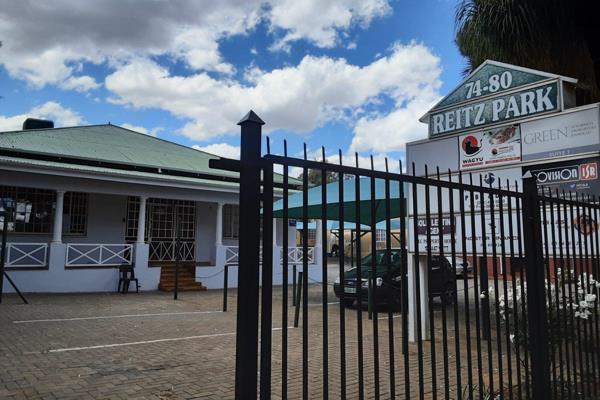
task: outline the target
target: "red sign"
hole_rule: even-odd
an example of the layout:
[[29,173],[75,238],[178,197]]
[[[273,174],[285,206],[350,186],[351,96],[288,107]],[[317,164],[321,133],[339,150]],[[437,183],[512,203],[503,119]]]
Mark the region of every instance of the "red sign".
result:
[[579,168],[579,175],[581,180],[594,180],[598,178],[598,171],[597,164],[594,162],[590,163],[581,164]]

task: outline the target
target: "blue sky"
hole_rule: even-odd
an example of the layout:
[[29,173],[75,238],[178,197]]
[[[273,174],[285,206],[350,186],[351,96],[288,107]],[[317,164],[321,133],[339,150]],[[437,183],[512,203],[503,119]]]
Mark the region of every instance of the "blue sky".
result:
[[[113,123],[234,158],[239,150],[238,120],[249,109],[254,109],[267,123],[266,128],[273,141],[273,150],[279,152],[284,138],[288,141],[291,154],[299,154],[305,141],[312,155],[325,145],[328,156],[340,148],[348,158],[357,150],[364,157],[374,153],[380,167],[383,157],[403,158],[405,142],[425,137],[427,127],[416,121],[426,110],[459,83],[464,63],[453,42],[455,1],[437,0],[333,0],[329,2],[280,0],[258,1],[223,0],[218,8],[210,6],[215,2],[181,1],[176,3],[127,1],[82,2],[63,0],[50,10],[42,1],[6,3],[0,13],[0,130],[17,129],[25,116],[53,118],[58,125]],[[36,28],[23,31],[23,23]]]

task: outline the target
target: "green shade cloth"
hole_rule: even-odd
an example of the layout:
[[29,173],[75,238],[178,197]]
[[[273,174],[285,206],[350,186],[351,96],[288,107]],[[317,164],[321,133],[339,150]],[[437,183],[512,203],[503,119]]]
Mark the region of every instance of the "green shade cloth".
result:
[[[371,178],[366,178],[359,178],[360,198],[357,203],[355,188],[355,179],[344,180],[343,186],[344,190],[343,202],[344,208],[344,222],[357,222],[357,212],[360,208],[360,225],[372,226],[371,215],[371,203],[375,208],[375,224],[386,219],[385,184],[384,179],[375,179],[375,200],[371,202]],[[333,182],[326,185],[327,205],[327,210],[326,214],[327,220],[339,220],[340,199],[339,192],[339,182]],[[308,189],[308,219],[320,219],[322,215],[321,204],[322,197],[321,185]],[[303,193],[301,192],[288,196],[288,217],[292,219],[302,219]],[[390,218],[400,218],[400,182],[390,182]],[[283,200],[279,200],[274,203],[274,217],[283,218]]]
[[[339,230],[340,226],[339,221],[335,220],[328,220],[327,223],[327,230]],[[393,231],[400,229],[400,219],[390,219],[390,229]],[[344,221],[344,230],[356,230],[356,223]],[[386,230],[386,220],[376,223],[376,229]],[[307,223],[308,229],[316,229],[316,221],[309,222]],[[303,229],[303,225],[302,221],[298,221],[296,227],[299,230]],[[368,225],[361,224],[361,230],[370,230],[370,226]]]

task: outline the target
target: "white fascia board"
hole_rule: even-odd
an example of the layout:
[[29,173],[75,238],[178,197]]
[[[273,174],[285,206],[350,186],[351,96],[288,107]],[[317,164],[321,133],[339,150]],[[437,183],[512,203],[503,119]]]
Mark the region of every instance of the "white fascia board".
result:
[[186,189],[214,191],[230,193],[238,193],[239,189],[219,187],[218,185],[200,185],[186,184],[171,180],[165,177],[163,180],[159,179],[140,179],[136,177],[124,177],[123,174],[111,174],[99,173],[95,174],[91,172],[86,173],[81,171],[76,172],[58,167],[43,167],[30,164],[25,164],[27,167],[16,166],[9,162],[4,161],[0,161],[0,165],[4,169],[18,172],[43,174],[97,180],[125,183],[147,185],[167,187]]

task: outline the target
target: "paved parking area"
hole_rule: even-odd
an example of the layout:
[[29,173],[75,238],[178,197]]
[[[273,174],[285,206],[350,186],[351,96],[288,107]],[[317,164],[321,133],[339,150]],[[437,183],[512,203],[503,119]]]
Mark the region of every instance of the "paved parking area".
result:
[[[181,293],[179,301],[173,301],[171,293],[40,295],[29,295],[30,305],[22,305],[16,296],[7,296],[0,308],[0,399],[231,399],[234,393],[236,290],[229,291],[229,312],[221,312],[223,291]],[[323,317],[320,285],[311,285],[309,292],[309,324],[308,333],[310,398],[321,398],[323,391]],[[447,317],[448,331],[448,357],[442,357],[440,312],[436,312],[436,373],[439,395],[443,397],[444,361],[448,362],[448,377],[452,399],[456,396],[456,358],[463,359],[462,376],[466,381],[464,341],[457,358],[451,311]],[[329,388],[330,398],[339,398],[341,391],[340,309],[330,289],[328,309]],[[346,393],[349,399],[358,398],[358,319],[356,310],[348,309],[345,318]],[[288,394],[290,399],[301,398],[302,380],[302,328],[292,328],[294,313],[291,305],[288,311]],[[273,398],[281,398],[282,364],[282,288],[274,288],[272,379]],[[390,398],[390,367],[389,326],[386,314],[379,314],[378,326],[380,398]],[[362,312],[364,358],[364,375],[366,398],[374,398],[375,375],[373,322]],[[405,377],[402,365],[400,315],[395,313],[393,320],[394,355],[396,366],[394,375],[397,393],[403,398]],[[432,383],[431,342],[423,342],[423,382],[425,398],[431,398]],[[412,343],[409,347],[411,396],[418,395],[418,348]]]

